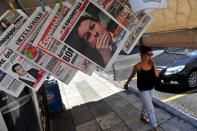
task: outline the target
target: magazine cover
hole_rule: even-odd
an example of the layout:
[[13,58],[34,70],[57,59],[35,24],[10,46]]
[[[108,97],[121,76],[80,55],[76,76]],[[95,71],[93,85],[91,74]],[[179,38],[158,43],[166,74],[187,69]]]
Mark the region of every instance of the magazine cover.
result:
[[34,45],[51,56],[52,57],[54,57],[62,62],[80,70],[85,73],[90,75],[93,73],[95,66],[95,64],[87,59],[71,48],[65,45],[60,43],[60,42],[53,38],[53,35],[57,27],[60,23],[64,16],[67,14],[71,7],[71,4],[67,2],[64,2],[62,8],[59,7],[59,3],[57,4],[56,5],[46,21],[43,26],[38,35],[35,39],[33,43],[33,45]]
[[116,21],[113,20],[109,14],[104,11],[102,7],[92,1],[92,2],[86,0],[82,1],[77,1],[69,12],[67,16],[66,16],[58,27],[54,34],[54,37],[59,41],[73,49],[77,51],[90,60],[99,66],[104,68],[104,70],[108,70],[113,63],[117,57],[123,46],[129,34],[129,31],[125,30],[121,24]]
[[44,81],[47,76],[46,72],[40,69],[39,69],[32,64],[16,53],[12,50],[10,49],[6,49],[0,57],[0,70],[8,74],[17,80],[21,81],[22,82],[29,87],[35,91],[37,91],[40,87]]
[[38,7],[25,23],[20,29],[17,33],[19,35],[15,35],[12,39],[8,44],[8,48],[15,50],[26,59],[40,68],[46,71],[58,79],[67,84],[70,82],[75,75],[78,69],[74,68],[73,68],[54,57],[50,55],[42,50],[34,46],[33,43],[41,30],[44,23],[48,17],[51,11],[50,7],[45,9],[47,9],[44,13],[40,7]]
[[[0,55],[2,55],[5,50],[10,39],[14,36],[17,31],[24,23],[27,19],[28,18],[26,14],[21,11],[22,10],[17,9],[16,12],[14,12],[10,10],[6,11],[0,18]],[[3,71],[1,69],[0,72],[0,90],[1,90],[15,97],[18,97],[22,91],[25,86],[22,81],[17,80]]]
[[146,12],[155,11],[153,10],[163,9],[168,7],[168,3],[167,0],[129,0],[130,5],[132,10],[134,11],[132,12],[136,12],[144,10],[149,10]]
[[135,28],[131,33],[129,37],[125,43],[125,44],[122,50],[128,54],[130,53],[141,37],[148,27],[152,22],[152,16],[148,14],[144,13],[143,12],[144,16],[142,18],[135,27]]

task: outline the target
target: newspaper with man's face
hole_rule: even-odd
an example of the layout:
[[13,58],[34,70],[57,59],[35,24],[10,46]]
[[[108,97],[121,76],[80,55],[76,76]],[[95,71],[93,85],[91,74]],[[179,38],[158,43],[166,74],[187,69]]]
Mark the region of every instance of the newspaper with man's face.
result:
[[[11,38],[15,35],[17,31],[24,23],[27,20],[28,16],[20,10],[19,9],[14,12],[11,10],[6,11],[0,18],[0,55],[2,55],[5,50],[7,46],[7,44]],[[25,86],[26,85],[22,82],[16,79],[9,74],[8,74],[2,70],[0,70],[0,90],[1,90],[15,97],[18,97],[22,91]]]
[[47,73],[43,70],[39,69],[35,66],[29,62],[23,57],[16,53],[12,50],[7,48],[2,54],[0,57],[0,70],[8,74],[17,80],[21,81],[22,82],[29,87],[35,91],[37,91],[43,83],[47,76]]
[[67,2],[64,2],[62,7],[60,9],[59,3],[57,4],[56,5],[46,21],[43,26],[35,40],[34,39],[33,45],[34,45],[51,56],[54,57],[60,61],[78,69],[90,75],[92,74],[95,67],[95,64],[90,61],[86,59],[80,54],[71,48],[61,43],[55,39],[54,39],[52,35],[53,35],[57,27],[60,23],[64,16],[67,14],[71,7],[71,4]]
[[[45,70],[51,74],[58,79],[67,84],[71,81],[75,74],[76,74],[77,70],[76,68],[73,68],[54,57],[50,55],[42,50],[34,46],[33,43],[41,29],[44,23],[50,14],[51,10],[49,7],[45,7],[46,11],[44,13],[41,8],[42,7],[38,7],[29,18],[21,28],[18,32],[8,44],[8,48],[15,50],[29,61],[36,65],[42,69]],[[54,43],[55,45],[55,41],[50,41]]]
[[115,18],[103,9],[100,5],[93,1],[85,0],[83,1],[76,1],[73,6],[69,12],[58,27],[53,36],[59,41],[65,45],[80,53],[88,59],[106,70],[110,68],[110,67],[117,57],[129,35],[129,30],[115,19]]

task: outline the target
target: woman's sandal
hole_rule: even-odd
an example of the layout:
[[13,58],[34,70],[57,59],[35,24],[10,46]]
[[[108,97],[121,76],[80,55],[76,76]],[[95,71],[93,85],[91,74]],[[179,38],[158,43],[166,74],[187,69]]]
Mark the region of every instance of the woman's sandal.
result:
[[154,126],[153,131],[159,131],[159,130],[156,126],[155,128]]
[[142,114],[140,119],[144,122],[147,123],[149,123],[149,118],[147,116],[143,115]]

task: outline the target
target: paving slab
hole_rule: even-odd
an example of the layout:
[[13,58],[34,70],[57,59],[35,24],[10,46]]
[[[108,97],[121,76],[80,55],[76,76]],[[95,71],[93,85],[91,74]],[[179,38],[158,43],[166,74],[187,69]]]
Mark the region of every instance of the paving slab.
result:
[[95,120],[91,120],[93,121],[88,121],[88,122],[78,126],[76,128],[77,131],[102,131],[98,124]]
[[116,125],[122,123],[121,119],[114,113],[109,113],[109,114],[96,118],[97,121],[103,130],[111,128]]
[[123,123],[120,124],[115,126],[109,129],[103,130],[106,131],[133,131],[133,130],[129,128],[126,124],[121,124]]
[[193,127],[189,124],[183,120],[179,119],[181,118],[174,117],[176,118],[173,118],[161,125],[161,129],[162,128],[166,131],[197,131],[197,129]]
[[164,110],[157,107],[155,109],[155,113],[158,124],[159,125],[166,122],[167,121],[173,118],[173,116],[169,113],[168,113]]
[[120,97],[118,98],[118,97],[111,100],[107,99],[104,100],[107,101],[107,102],[112,109],[115,110],[119,110],[120,107],[124,107],[125,106],[129,104],[125,101],[125,100]]
[[66,110],[63,112],[61,112],[53,116],[52,115],[53,121],[53,127],[52,125],[53,129],[51,130],[58,131],[76,131],[75,126],[73,122],[72,117],[69,111],[70,110]]
[[95,118],[108,114],[112,112],[112,109],[110,107],[105,101],[101,100],[100,101],[88,103],[87,105],[89,109],[94,116]]
[[71,112],[75,126],[77,126],[85,123],[89,121],[94,120],[94,117],[89,110],[86,105],[80,105],[82,106],[73,107],[75,108],[71,109]]

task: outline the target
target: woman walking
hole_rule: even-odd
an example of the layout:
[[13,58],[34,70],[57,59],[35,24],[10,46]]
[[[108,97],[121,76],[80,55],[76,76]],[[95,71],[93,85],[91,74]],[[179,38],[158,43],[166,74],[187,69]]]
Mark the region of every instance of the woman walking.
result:
[[128,85],[129,83],[135,75],[137,72],[137,85],[139,92],[140,97],[142,101],[143,107],[142,105],[142,109],[141,120],[142,120],[146,122],[150,122],[153,127],[153,129],[154,131],[158,131],[157,124],[155,116],[155,112],[154,107],[152,101],[153,90],[155,85],[156,79],[158,76],[159,78],[159,72],[156,68],[155,64],[152,58],[153,55],[152,50],[150,47],[142,45],[140,45],[139,50],[140,50],[141,60],[140,62],[135,65],[134,64],[133,70],[130,76],[124,86],[124,89],[128,89]]

